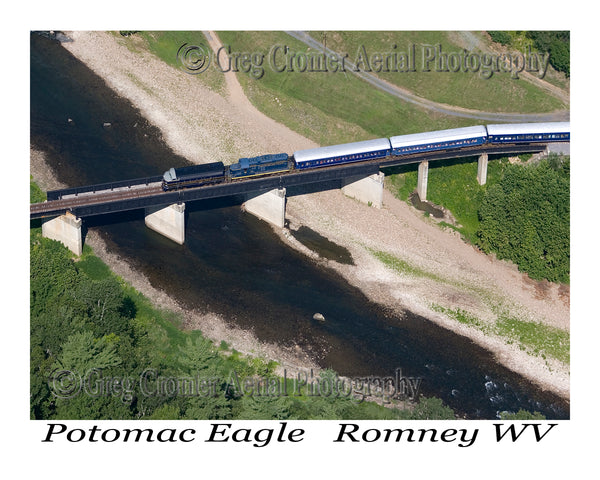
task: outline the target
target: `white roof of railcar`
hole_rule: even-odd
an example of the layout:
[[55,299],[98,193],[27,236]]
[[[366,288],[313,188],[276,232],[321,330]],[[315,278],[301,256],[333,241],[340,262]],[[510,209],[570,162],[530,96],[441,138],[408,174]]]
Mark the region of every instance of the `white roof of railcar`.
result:
[[177,176],[174,168],[171,168],[165,172],[163,176],[163,179],[168,182],[173,181],[177,179]]
[[484,126],[473,126],[454,129],[443,130],[428,132],[391,137],[390,139],[392,148],[397,148],[401,147],[425,144],[444,141],[461,140],[468,138],[484,137],[487,136],[487,132]]
[[295,161],[300,163],[314,160],[330,158],[339,156],[363,153],[389,149],[391,144],[387,138],[370,140],[331,146],[302,150],[293,153]]
[[548,122],[544,123],[531,123],[509,124],[499,124],[487,125],[487,130],[489,135],[498,135],[536,133],[561,133],[570,132],[570,122]]

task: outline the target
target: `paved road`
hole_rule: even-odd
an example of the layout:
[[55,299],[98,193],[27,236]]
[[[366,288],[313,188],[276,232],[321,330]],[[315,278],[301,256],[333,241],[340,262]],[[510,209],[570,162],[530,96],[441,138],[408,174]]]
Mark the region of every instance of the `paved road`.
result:
[[[565,121],[569,120],[570,116],[570,111],[564,111],[548,113],[532,114],[502,113],[477,111],[459,108],[455,108],[430,101],[382,80],[369,72],[355,71],[355,65],[349,62],[345,62],[349,71],[379,89],[404,101],[434,112],[452,116],[492,122],[511,122],[515,123],[528,122]],[[319,42],[311,37],[306,32],[296,31],[286,31],[286,33],[296,39],[317,50],[323,50],[323,45]],[[325,50],[327,54],[335,54],[341,57],[338,53],[326,48]]]

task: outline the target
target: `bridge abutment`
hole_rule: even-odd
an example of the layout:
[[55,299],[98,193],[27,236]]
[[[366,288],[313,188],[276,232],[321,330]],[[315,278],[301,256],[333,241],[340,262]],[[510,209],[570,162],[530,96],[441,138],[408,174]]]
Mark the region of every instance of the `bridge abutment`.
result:
[[348,196],[356,199],[366,204],[374,206],[377,208],[382,208],[383,202],[383,193],[384,181],[385,175],[381,172],[367,177],[350,177],[343,180],[342,192]]
[[254,194],[252,193],[247,195],[246,200],[242,205],[242,209],[269,223],[279,228],[283,228],[285,224],[286,188],[279,188],[263,193]]
[[421,201],[425,201],[427,194],[428,173],[429,161],[423,161],[419,163],[418,169],[417,192],[418,196]]
[[180,204],[173,204],[166,207],[162,206],[156,207],[147,207],[145,210],[145,225],[149,228],[181,245],[185,242],[185,203]]
[[488,157],[488,153],[484,153],[478,157],[478,161],[477,180],[480,186],[486,184],[487,177]]
[[42,234],[44,237],[59,241],[75,254],[79,257],[82,253],[83,242],[81,229],[82,225],[82,220],[68,212],[63,215],[47,220],[43,220],[42,227]]

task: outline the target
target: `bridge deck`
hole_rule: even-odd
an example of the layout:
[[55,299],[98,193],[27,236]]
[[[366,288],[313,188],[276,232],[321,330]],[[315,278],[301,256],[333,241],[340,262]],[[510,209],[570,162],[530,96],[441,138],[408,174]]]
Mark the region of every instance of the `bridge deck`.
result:
[[[160,181],[144,184],[135,180],[103,184],[117,187],[104,190],[94,190],[97,186],[77,187],[61,191],[64,196],[60,199],[50,199],[45,202],[30,205],[30,219],[61,215],[68,211],[77,216],[82,217],[204,199],[231,196],[313,183],[326,182],[361,175],[367,176],[377,173],[381,168],[426,161],[432,161],[480,155],[484,153],[493,154],[528,153],[540,152],[546,149],[546,145],[502,145],[496,146],[480,145],[456,151],[429,152],[367,161],[287,173],[258,178],[252,178],[226,183],[166,192],[162,190]],[[162,177],[148,177],[153,179]]]

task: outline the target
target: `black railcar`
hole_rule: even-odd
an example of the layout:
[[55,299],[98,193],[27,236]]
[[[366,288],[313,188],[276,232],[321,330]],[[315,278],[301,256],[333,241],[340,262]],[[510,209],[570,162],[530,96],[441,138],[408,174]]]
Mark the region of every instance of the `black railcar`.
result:
[[225,165],[221,162],[215,162],[213,163],[204,164],[175,168],[171,168],[163,174],[163,178],[162,187],[164,191],[200,186],[222,182],[225,178]]

